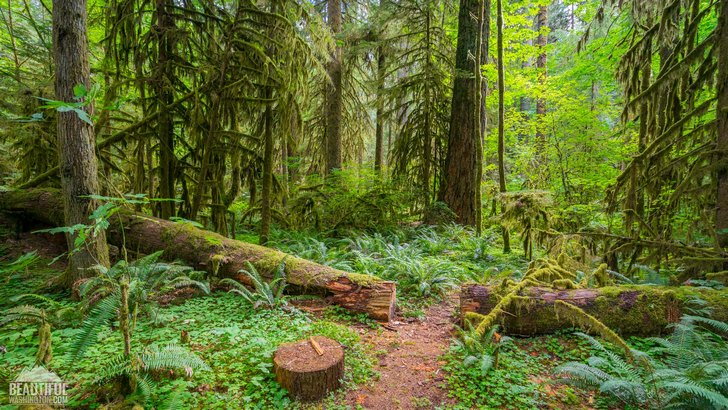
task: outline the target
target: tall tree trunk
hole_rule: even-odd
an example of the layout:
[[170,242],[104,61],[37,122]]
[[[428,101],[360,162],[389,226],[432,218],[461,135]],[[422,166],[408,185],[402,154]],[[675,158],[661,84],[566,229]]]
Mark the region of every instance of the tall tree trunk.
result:
[[375,159],[374,168],[378,173],[382,169],[384,153],[383,141],[384,135],[384,105],[383,101],[385,68],[386,58],[382,45],[377,46],[377,107],[376,114]]
[[[546,65],[547,57],[546,52],[547,36],[544,32],[547,26],[547,7],[544,5],[539,7],[536,26],[539,33],[537,40],[537,45],[539,52],[536,63],[539,85],[543,88],[545,83],[546,75]],[[544,128],[543,124],[546,111],[545,100],[540,94],[536,102],[536,159],[539,166],[545,165],[546,161],[546,155],[545,150],[546,146]],[[544,175],[543,170],[538,174]]]
[[[342,48],[337,44],[333,52],[331,59],[326,68],[330,81],[326,83],[326,103],[325,108],[326,130],[326,173],[330,173],[333,169],[341,169],[342,165],[342,144],[341,127],[343,107],[342,80],[343,63],[342,58]],[[328,23],[334,36],[338,37],[342,30],[342,21],[341,0],[328,0],[327,6],[328,18]]]
[[[525,96],[520,97],[519,104],[519,109],[521,117],[524,122],[530,120],[531,102],[531,97]],[[529,71],[533,64],[532,59],[530,58],[525,58],[520,67],[526,71]],[[524,141],[528,142],[530,136],[525,132],[520,132],[518,136],[520,141]],[[533,45],[533,40],[531,39],[526,40],[526,45],[531,46]]]
[[480,30],[479,20],[472,17],[481,15],[481,3],[476,0],[460,0],[459,23],[451,117],[448,147],[442,184],[439,197],[456,215],[456,222],[465,225],[476,226],[477,208],[475,199],[478,184],[477,177],[477,149],[479,136],[477,132],[476,125],[480,120],[473,108],[478,102],[476,98],[479,91],[476,87],[476,81],[473,74],[477,66],[471,57],[478,53]]
[[[506,186],[504,156],[505,152],[504,125],[505,114],[504,101],[505,86],[504,81],[503,21],[503,17],[502,0],[497,0],[497,52],[498,90],[498,164],[499,186],[499,192],[504,193],[507,191]],[[504,253],[510,253],[510,241],[508,229],[502,225],[503,247]]]
[[474,89],[476,104],[475,103],[474,124],[476,131],[476,152],[475,205],[476,214],[475,219],[476,234],[480,236],[482,228],[482,197],[481,188],[483,169],[483,147],[485,118],[484,114],[485,104],[485,95],[483,86],[484,82],[482,77],[481,66],[487,59],[487,36],[489,32],[490,6],[490,0],[482,0],[480,7],[477,51],[475,57],[476,64],[474,73],[476,85]]
[[[723,161],[717,174],[717,196],[716,219],[716,229],[718,236],[718,246],[722,248],[728,248],[728,159],[728,114],[728,4],[723,2],[719,4],[720,10],[718,25],[718,40],[716,44],[720,44],[718,63],[718,76],[717,93],[718,97],[717,112],[717,140],[716,149],[718,153],[717,161]],[[728,270],[728,265],[723,267]]]
[[[264,116],[264,145],[263,168],[262,194],[261,197],[261,216],[260,239],[260,245],[267,245],[269,237],[272,214],[272,202],[271,198],[273,181],[273,143],[272,126],[273,116],[271,104],[266,105]],[[269,86],[265,92],[265,100],[271,100],[271,93]]]
[[[429,207],[431,200],[431,193],[430,186],[432,163],[432,139],[431,106],[431,87],[428,81],[424,85],[424,122],[423,127],[422,158],[423,163],[422,165],[421,184],[424,196],[424,203],[425,207]],[[432,14],[429,9],[425,11],[425,38],[426,50],[425,57],[426,63],[425,70],[431,70],[432,58],[431,52],[432,52],[431,42],[432,24],[431,26]]]
[[[68,226],[90,223],[89,217],[98,204],[87,196],[99,193],[98,170],[93,126],[81,120],[77,114],[72,112],[58,112],[57,126],[59,161],[64,210],[64,223]],[[55,69],[55,99],[66,102],[74,102],[74,86],[82,84],[90,88],[86,19],[86,0],[53,0],[53,42]],[[69,267],[63,281],[68,285],[84,275],[86,269],[98,264],[109,266],[109,257],[105,234],[103,231],[88,239],[82,248],[70,255]],[[69,250],[74,248],[75,235],[67,235]],[[89,104],[85,109],[91,115],[94,107]]]
[[170,0],[157,0],[156,9],[157,26],[159,31],[158,44],[158,56],[154,83],[159,112],[158,125],[160,181],[159,188],[159,196],[167,200],[160,202],[160,218],[167,219],[174,215],[174,203],[168,199],[175,199],[175,173],[176,158],[174,152],[174,127],[172,113],[167,107],[174,102],[172,83],[174,76],[172,69],[171,61],[173,50],[173,33],[175,26],[172,14],[172,5]]

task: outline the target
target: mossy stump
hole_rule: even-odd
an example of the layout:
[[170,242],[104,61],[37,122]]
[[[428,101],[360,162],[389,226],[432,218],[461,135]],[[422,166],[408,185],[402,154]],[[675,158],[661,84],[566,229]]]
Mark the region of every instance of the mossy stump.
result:
[[[278,383],[287,390],[292,398],[301,401],[315,401],[323,398],[330,392],[339,388],[344,374],[344,350],[338,342],[321,336],[313,336],[316,346],[309,339],[280,345],[273,356],[274,370]],[[316,351],[316,347],[320,349],[322,354]]]

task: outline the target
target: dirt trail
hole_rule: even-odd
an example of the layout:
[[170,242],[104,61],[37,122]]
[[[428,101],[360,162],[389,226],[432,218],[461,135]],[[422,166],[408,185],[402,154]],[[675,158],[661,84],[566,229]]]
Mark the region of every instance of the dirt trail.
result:
[[392,330],[368,330],[362,336],[362,341],[373,344],[376,351],[386,353],[380,357],[378,369],[380,378],[347,393],[346,402],[353,406],[359,405],[366,409],[388,410],[393,409],[428,409],[453,403],[441,386],[445,383],[440,356],[448,349],[454,324],[453,312],[456,301],[451,299],[430,307],[426,312],[426,318],[421,321],[412,319],[398,318],[391,322],[389,326]]

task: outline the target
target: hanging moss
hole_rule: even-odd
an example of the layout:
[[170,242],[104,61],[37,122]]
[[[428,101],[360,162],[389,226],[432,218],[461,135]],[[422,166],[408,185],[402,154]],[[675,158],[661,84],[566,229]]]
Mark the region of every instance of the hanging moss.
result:
[[554,307],[558,318],[563,317],[569,320],[576,325],[588,332],[593,332],[597,333],[605,339],[622,349],[627,357],[633,361],[634,357],[630,348],[622,338],[611,329],[605,325],[598,319],[590,315],[580,308],[564,301],[560,300],[555,300]]

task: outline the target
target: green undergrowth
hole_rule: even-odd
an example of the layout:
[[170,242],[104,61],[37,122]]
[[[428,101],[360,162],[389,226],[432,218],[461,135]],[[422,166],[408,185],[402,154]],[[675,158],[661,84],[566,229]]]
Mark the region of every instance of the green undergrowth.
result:
[[444,357],[448,392],[449,396],[457,401],[456,409],[486,408],[495,409],[583,408],[583,404],[588,400],[587,393],[571,387],[552,384],[551,374],[556,367],[569,361],[583,361],[591,354],[589,346],[582,340],[568,332],[561,332],[555,335],[518,339],[514,339],[509,343],[503,345],[499,355],[498,366],[483,372],[479,362],[469,363],[467,359],[473,353],[459,343],[453,343]]
[[[471,230],[455,225],[449,225],[437,228],[428,226],[411,227],[376,233],[352,231],[335,238],[316,233],[276,230],[270,245],[280,250],[317,263],[346,271],[372,275],[397,282],[398,303],[404,315],[421,316],[418,312],[425,306],[451,293],[463,282],[519,276],[526,267],[526,261],[518,254],[503,254],[497,243],[498,231],[487,231],[480,237],[475,236]],[[251,234],[243,232],[237,236],[244,240],[251,240]]]
[[[335,314],[328,319],[316,320],[301,311],[251,309],[233,294],[217,292],[209,296],[192,298],[179,305],[162,308],[156,324],[146,319],[140,320],[133,334],[132,345],[135,351],[172,343],[185,346],[202,358],[213,370],[199,372],[190,377],[161,377],[151,395],[156,406],[174,395],[180,408],[218,409],[237,408],[261,409],[280,408],[297,408],[278,384],[272,371],[272,354],[279,344],[302,339],[312,335],[322,335],[338,341],[346,348],[345,385],[349,387],[365,382],[374,376],[374,355],[369,346],[361,343],[358,332],[339,322]],[[54,360],[49,367],[71,385],[68,407],[97,408],[109,401],[118,401],[118,397],[111,395],[109,386],[95,386],[92,382],[102,370],[103,363],[113,356],[119,354],[123,344],[119,332],[106,328],[98,335],[98,340],[82,360],[71,362],[68,355],[73,339],[80,331],[80,323],[68,323],[52,330]],[[2,385],[6,385],[22,368],[33,364],[38,343],[35,326],[21,323],[0,327],[0,346],[5,346],[8,352],[3,357]],[[46,268],[42,261],[17,278],[3,278],[0,289],[4,302],[7,297],[34,290],[46,280],[60,273]],[[0,403],[7,402],[7,388],[0,387]],[[63,295],[50,295],[70,305],[76,304]],[[183,330],[189,334],[189,342],[180,340]]]

